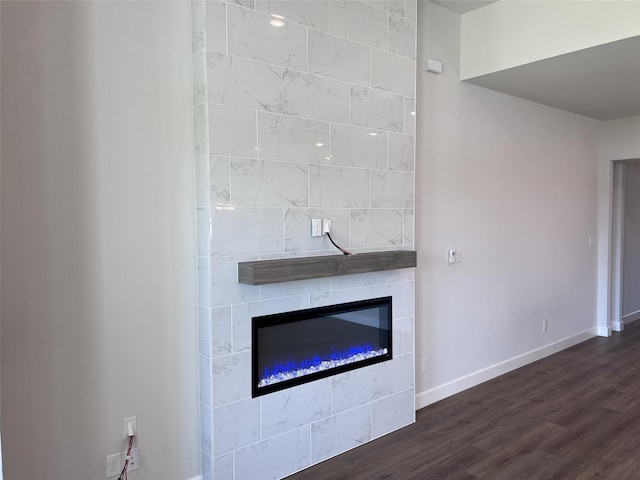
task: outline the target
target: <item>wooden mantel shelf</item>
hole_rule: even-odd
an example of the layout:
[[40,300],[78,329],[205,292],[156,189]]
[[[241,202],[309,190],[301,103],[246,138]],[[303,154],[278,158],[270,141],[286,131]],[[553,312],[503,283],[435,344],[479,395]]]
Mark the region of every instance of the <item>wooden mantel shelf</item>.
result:
[[391,251],[364,253],[349,256],[339,255],[304,257],[244,262],[238,262],[238,282],[250,285],[261,285],[335,276],[357,274],[416,267],[417,258],[416,251],[397,250]]

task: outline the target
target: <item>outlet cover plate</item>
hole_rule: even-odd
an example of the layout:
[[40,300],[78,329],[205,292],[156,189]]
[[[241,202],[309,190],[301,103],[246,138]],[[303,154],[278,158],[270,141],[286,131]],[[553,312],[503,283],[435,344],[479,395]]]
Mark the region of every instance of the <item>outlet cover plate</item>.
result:
[[[132,472],[130,471],[137,470],[140,466],[139,447],[134,447],[131,451],[131,458],[129,463],[127,466],[127,472]],[[122,453],[122,459],[123,465],[126,460],[126,451]]]
[[106,456],[106,478],[108,478],[119,475],[122,469],[121,455],[117,453],[110,455]]

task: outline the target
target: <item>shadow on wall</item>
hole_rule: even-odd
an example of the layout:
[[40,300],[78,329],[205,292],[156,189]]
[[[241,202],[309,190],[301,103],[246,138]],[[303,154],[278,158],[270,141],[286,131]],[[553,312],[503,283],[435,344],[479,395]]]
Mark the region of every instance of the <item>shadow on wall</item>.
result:
[[[95,383],[97,362],[106,357],[95,340],[96,289],[100,280],[95,269],[95,247],[99,242],[93,179],[97,173],[88,159],[95,151],[91,72],[91,7],[77,3],[2,2],[2,184],[2,337],[1,354],[2,422],[4,469],[9,478],[52,478],[69,467],[69,455],[83,457],[87,447],[77,438],[86,438],[86,432],[103,430],[97,417],[80,413],[102,409],[103,386]],[[38,462],[25,452],[38,452]]]

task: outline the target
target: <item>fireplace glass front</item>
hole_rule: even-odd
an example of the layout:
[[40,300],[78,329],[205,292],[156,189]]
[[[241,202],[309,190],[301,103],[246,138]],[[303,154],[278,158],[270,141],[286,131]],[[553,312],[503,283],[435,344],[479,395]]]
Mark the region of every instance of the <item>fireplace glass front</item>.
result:
[[380,298],[257,317],[252,317],[252,395],[255,397],[303,383],[391,359],[392,355],[392,297]]

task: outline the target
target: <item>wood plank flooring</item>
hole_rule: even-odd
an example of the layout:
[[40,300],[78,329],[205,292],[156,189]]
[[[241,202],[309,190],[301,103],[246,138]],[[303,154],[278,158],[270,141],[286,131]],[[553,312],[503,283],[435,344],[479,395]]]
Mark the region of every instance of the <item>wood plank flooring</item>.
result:
[[418,411],[415,424],[393,433],[291,476],[287,480],[469,480],[478,479],[501,480],[589,480],[593,479],[640,480],[640,320],[608,338],[597,337]]

